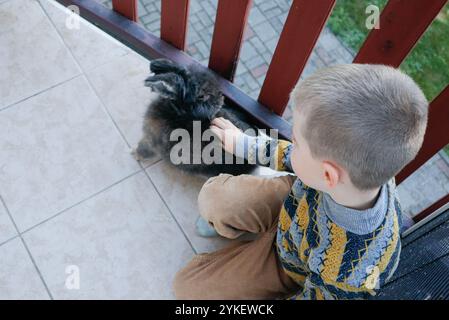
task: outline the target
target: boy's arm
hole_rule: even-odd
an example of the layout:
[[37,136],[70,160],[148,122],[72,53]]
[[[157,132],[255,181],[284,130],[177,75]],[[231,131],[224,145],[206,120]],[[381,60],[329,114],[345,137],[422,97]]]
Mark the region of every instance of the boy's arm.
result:
[[244,134],[242,134],[237,137],[236,147],[234,153],[238,157],[244,158],[251,164],[255,164],[265,166],[269,166],[272,170],[293,172],[290,159],[292,144],[291,142],[285,140],[275,139],[263,135],[255,136],[251,136]]
[[251,164],[256,164],[270,167],[275,170],[293,172],[290,161],[290,157],[292,146],[290,142],[283,140],[273,139],[265,135],[251,136],[244,133],[231,122],[228,120],[220,117],[212,120],[210,128],[220,139],[224,148],[227,152],[231,153],[240,158],[244,158]]

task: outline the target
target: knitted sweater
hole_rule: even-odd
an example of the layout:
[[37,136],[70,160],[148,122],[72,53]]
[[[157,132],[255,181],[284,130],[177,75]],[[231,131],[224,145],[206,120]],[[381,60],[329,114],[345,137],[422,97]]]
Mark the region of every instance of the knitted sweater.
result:
[[[401,211],[396,192],[394,177],[383,186],[374,206],[366,210],[351,209],[338,204],[326,193],[313,189],[296,179],[288,196],[285,200],[280,212],[276,241],[277,252],[285,272],[301,286],[301,290],[294,294],[290,299],[365,299],[374,294],[393,274],[398,264],[401,248],[400,237],[401,223]],[[245,135],[237,144],[236,155],[246,158],[251,163],[267,165],[276,170],[293,172],[290,161],[291,142],[271,139],[262,136],[252,137]]]

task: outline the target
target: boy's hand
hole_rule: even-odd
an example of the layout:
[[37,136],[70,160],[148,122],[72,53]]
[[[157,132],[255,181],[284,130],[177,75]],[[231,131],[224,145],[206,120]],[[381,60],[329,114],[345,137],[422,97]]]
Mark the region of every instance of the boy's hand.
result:
[[231,122],[224,118],[220,117],[212,120],[210,128],[218,137],[221,140],[224,150],[233,155],[236,142],[238,137],[244,133]]

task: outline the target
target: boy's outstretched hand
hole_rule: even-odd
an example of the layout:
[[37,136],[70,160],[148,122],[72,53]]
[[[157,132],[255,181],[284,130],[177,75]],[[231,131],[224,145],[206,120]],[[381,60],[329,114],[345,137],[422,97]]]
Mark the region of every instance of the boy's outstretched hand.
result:
[[227,152],[233,154],[235,149],[235,146],[238,136],[245,134],[231,122],[223,117],[219,117],[212,120],[210,128],[214,134],[216,134],[221,141],[224,149]]

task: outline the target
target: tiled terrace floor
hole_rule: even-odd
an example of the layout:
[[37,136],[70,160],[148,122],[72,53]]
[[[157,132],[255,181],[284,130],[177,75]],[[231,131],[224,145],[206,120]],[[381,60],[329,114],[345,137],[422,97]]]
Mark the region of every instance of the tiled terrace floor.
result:
[[[46,0],[1,0],[0,5],[0,131],[0,298],[41,298],[45,299],[88,298],[172,298],[171,283],[175,272],[197,252],[209,251],[226,244],[222,239],[203,239],[194,234],[197,193],[205,179],[184,175],[170,168],[157,158],[140,166],[129,153],[140,137],[142,116],[147,103],[154,96],[142,83],[148,72],[148,61],[83,21],[79,30],[70,30],[65,25],[67,14],[60,6]],[[78,290],[73,280],[78,273],[80,282]]]
[[[0,243],[0,299],[27,298],[37,299],[122,298],[172,298],[171,283],[175,272],[197,252],[211,251],[226,244],[224,239],[204,239],[194,235],[194,222],[197,215],[196,198],[204,179],[181,174],[156,158],[141,165],[132,158],[130,151],[140,138],[142,113],[153,94],[142,85],[148,71],[148,61],[82,20],[79,30],[66,27],[67,12],[50,0],[0,0]],[[434,175],[422,174],[422,178],[434,179],[443,176],[430,168]],[[437,158],[428,168],[447,167]],[[411,190],[403,196],[416,200]],[[74,280],[79,274],[79,288]]]

